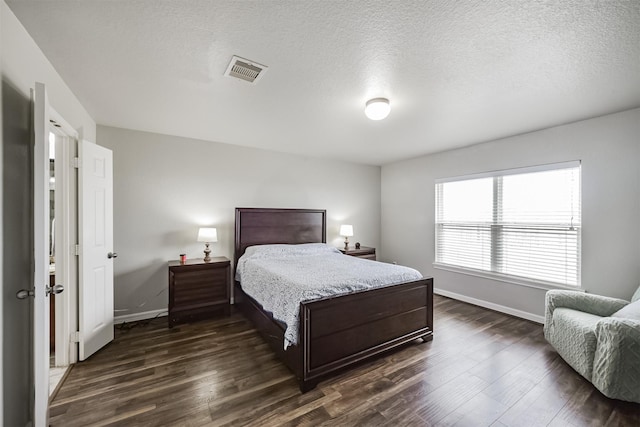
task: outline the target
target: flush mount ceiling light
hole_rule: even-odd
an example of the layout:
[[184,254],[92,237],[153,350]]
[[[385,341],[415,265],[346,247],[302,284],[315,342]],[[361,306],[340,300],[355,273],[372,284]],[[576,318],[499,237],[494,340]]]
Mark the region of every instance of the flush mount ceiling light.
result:
[[368,118],[372,120],[381,120],[387,117],[390,111],[390,104],[388,99],[384,98],[375,98],[366,102],[365,113]]

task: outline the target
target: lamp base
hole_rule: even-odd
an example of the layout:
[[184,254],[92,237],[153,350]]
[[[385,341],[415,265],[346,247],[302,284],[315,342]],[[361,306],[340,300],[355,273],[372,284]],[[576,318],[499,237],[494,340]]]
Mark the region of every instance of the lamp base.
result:
[[205,261],[203,262],[210,262],[211,260],[211,259],[210,255],[211,251],[209,248],[209,243],[205,243],[205,248],[204,252],[205,256],[203,260]]
[[349,248],[349,244],[348,237],[345,237],[345,241],[344,244],[345,242],[344,250],[348,250]]

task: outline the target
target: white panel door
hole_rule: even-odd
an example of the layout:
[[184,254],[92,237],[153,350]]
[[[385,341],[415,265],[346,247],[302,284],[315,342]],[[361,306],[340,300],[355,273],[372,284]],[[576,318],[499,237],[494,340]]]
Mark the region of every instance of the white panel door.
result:
[[113,264],[115,256],[113,249],[113,174],[112,151],[88,141],[82,141],[79,145],[79,236],[80,243],[79,324],[79,359],[84,360],[111,341],[114,336],[113,327],[114,297]]
[[49,108],[45,85],[37,82],[33,93],[34,123],[34,155],[33,184],[34,196],[33,207],[34,233],[33,237],[34,257],[34,267],[33,342],[33,373],[34,377],[33,412],[33,425],[37,427],[48,425],[49,369],[49,301],[48,297],[49,275],[49,144],[48,140],[49,128]]

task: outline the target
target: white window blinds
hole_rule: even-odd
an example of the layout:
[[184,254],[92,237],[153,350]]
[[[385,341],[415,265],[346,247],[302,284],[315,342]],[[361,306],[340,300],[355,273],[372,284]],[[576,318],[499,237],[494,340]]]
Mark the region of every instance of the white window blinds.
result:
[[580,241],[581,223],[580,190],[580,162],[571,162],[436,181],[436,263],[531,280],[538,282],[576,286],[580,286]]

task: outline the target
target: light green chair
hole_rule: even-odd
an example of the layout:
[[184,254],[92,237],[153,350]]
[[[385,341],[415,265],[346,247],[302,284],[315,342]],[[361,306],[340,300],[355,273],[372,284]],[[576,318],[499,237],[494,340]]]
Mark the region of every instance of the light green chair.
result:
[[627,401],[640,403],[640,287],[630,301],[573,291],[553,290],[547,292],[546,297],[544,335],[547,340],[567,363],[608,397]]

